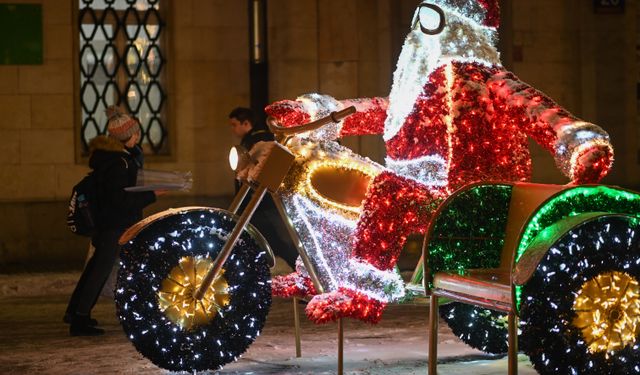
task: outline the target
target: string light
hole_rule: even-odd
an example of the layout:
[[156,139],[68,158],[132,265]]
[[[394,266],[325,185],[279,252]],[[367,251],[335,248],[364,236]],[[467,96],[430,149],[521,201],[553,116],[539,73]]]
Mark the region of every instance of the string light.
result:
[[353,206],[342,203],[328,198],[319,193],[312,182],[317,171],[329,169],[333,171],[329,173],[338,173],[341,171],[356,172],[353,176],[359,174],[366,177],[366,181],[372,180],[379,173],[380,169],[368,164],[359,163],[348,158],[339,156],[341,160],[328,160],[324,159],[309,161],[304,166],[307,170],[306,177],[297,188],[299,193],[307,196],[314,201],[317,201],[324,208],[332,211],[341,212],[352,217],[357,219],[360,209],[360,204]]
[[[463,273],[465,269],[494,268],[500,266],[500,256],[503,243],[512,186],[495,184],[477,186],[460,193],[445,209],[441,210],[434,223],[427,247],[430,276],[441,270],[456,271]],[[507,352],[507,331],[505,314],[461,303],[454,302],[440,306],[439,313],[456,336],[471,347],[490,353],[498,354]]]
[[[613,160],[613,151],[607,133],[597,126],[578,119],[545,95],[522,81],[501,66],[496,44],[499,20],[498,3],[492,0],[463,1],[453,0],[437,0],[445,15],[446,25],[440,34],[430,36],[414,23],[404,42],[397,64],[389,97],[338,101],[329,95],[306,94],[293,101],[275,102],[265,110],[287,126],[296,126],[352,104],[358,111],[338,125],[329,126],[327,131],[302,136],[321,142],[329,142],[341,136],[351,135],[382,134],[387,152],[386,165],[390,169],[377,175],[371,184],[355,232],[341,232],[355,235],[353,250],[349,251],[349,243],[341,243],[340,261],[332,264],[349,269],[348,274],[365,276],[363,280],[339,278],[326,283],[324,290],[334,291],[341,287],[349,288],[382,302],[388,302],[403,294],[395,292],[397,285],[388,271],[393,268],[408,234],[423,231],[440,201],[459,188],[476,181],[528,181],[531,176],[531,163],[528,145],[528,136],[553,154],[560,170],[575,183],[596,182],[608,172]],[[307,308],[311,316],[320,316],[324,304],[315,304],[313,299]],[[365,263],[375,266],[380,272],[365,272],[360,266]],[[394,293],[375,293],[383,281],[389,283],[385,289]],[[320,269],[328,264],[320,254],[313,257],[321,261]],[[458,262],[455,266],[460,268],[473,262]],[[421,10],[418,6],[413,20],[418,20]],[[495,259],[490,257],[480,263],[491,263]],[[313,241],[320,244],[318,235]],[[446,254],[457,260],[457,255]],[[334,281],[347,280],[346,284]]]
[[138,351],[158,366],[173,371],[200,371],[219,368],[237,359],[255,339],[264,325],[271,303],[270,275],[265,252],[260,240],[244,231],[224,267],[224,272],[207,291],[204,299],[196,303],[191,294],[226,241],[235,223],[233,216],[221,209],[191,209],[153,221],[132,240],[123,246],[115,298],[117,314],[125,332]]
[[[360,207],[346,205],[322,195],[313,184],[313,176],[321,168],[333,168],[344,171],[353,171],[358,174],[372,178],[385,169],[369,159],[359,156],[347,148],[334,142],[316,142],[296,137],[286,145],[296,156],[295,161],[279,190],[285,209],[308,255],[316,269],[320,282],[325,290],[336,290],[339,286],[339,280],[346,280],[348,273],[348,260]],[[284,297],[295,295],[304,296],[311,294],[310,280],[305,280],[306,272],[301,265],[297,274],[289,276],[278,276],[273,279],[274,295]]]
[[[516,254],[516,261],[521,257],[536,236],[546,228],[566,217],[588,212],[614,212],[639,216],[640,208],[640,195],[620,188],[601,186],[582,186],[565,190],[553,198],[537,211],[527,224],[522,233]],[[521,304],[522,287],[516,286],[517,306]]]
[[213,263],[210,258],[195,257],[183,257],[162,282],[161,290],[157,292],[159,309],[174,323],[187,330],[206,323],[215,318],[219,310],[229,304],[228,285],[223,275],[224,269],[206,291],[202,299],[194,299],[194,294],[201,284],[202,280],[207,273]]
[[[638,258],[638,227],[640,220],[631,216],[602,216],[571,228],[555,242],[540,262],[532,277],[522,289],[520,310],[521,334],[518,346],[528,355],[536,370],[542,374],[568,374],[575,373],[610,374],[639,374],[640,352],[637,342],[640,300],[637,281],[640,277],[640,262]],[[589,195],[584,192],[599,187],[585,187],[580,195],[573,191],[575,202],[556,202],[552,210],[556,212],[566,210],[568,205],[575,205],[579,212],[580,203],[586,205],[593,200],[596,207],[605,203],[612,205],[636,205],[638,199],[626,200],[627,192],[608,191],[604,189],[594,190]],[[550,225],[546,230],[559,230]]]
[[571,323],[580,330],[591,353],[602,352],[612,353],[636,342],[636,335],[638,331],[640,319],[640,288],[636,279],[624,272],[614,271],[600,274],[584,283],[574,301],[573,306],[576,316]]

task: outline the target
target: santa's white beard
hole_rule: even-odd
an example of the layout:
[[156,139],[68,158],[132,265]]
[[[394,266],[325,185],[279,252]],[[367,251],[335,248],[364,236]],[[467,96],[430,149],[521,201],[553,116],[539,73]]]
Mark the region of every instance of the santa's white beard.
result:
[[487,65],[500,65],[499,54],[494,46],[495,30],[471,23],[447,11],[447,25],[441,34],[433,35],[428,35],[419,30],[412,30],[407,36],[399,57],[396,70],[393,77],[393,83],[389,98],[389,104],[383,137],[386,142],[396,135],[413,109],[419,96],[423,91],[431,73],[439,67],[453,60],[475,62]]
[[385,141],[389,140],[397,133],[412,110],[428,79],[430,73],[437,67],[441,54],[440,35],[427,35],[419,31],[412,30],[406,38],[399,57],[396,70],[393,76],[393,83],[389,97],[388,113],[385,124],[383,137]]

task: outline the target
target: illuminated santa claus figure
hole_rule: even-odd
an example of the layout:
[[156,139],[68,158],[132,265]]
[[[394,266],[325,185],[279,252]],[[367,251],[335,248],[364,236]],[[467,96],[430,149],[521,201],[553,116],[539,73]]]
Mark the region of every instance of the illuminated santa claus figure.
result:
[[421,3],[415,11],[411,29],[405,40],[393,78],[393,85],[388,98],[337,100],[327,95],[309,94],[292,101],[279,101],[267,107],[267,112],[286,126],[299,125],[354,104],[358,112],[322,134],[328,139],[351,135],[382,134],[387,150],[386,166],[389,170],[378,175],[370,185],[357,226],[349,263],[353,280],[337,289],[314,297],[307,306],[307,315],[318,323],[347,316],[376,323],[394,292],[383,295],[367,292],[372,286],[385,291],[385,280],[391,280],[395,264],[408,235],[425,230],[438,203],[456,189],[475,181],[528,181],[531,175],[531,162],[526,137],[531,137],[554,156],[558,168],[574,183],[598,182],[610,170],[614,154],[607,133],[595,125],[578,119],[542,93],[523,82],[502,66],[495,46],[499,21],[498,0],[433,0]]

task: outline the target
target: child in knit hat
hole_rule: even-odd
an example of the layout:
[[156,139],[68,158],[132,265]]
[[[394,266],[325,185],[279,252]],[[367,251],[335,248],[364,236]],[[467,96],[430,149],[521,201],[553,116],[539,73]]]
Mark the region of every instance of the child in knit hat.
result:
[[156,193],[152,191],[132,192],[124,189],[136,185],[137,175],[143,164],[142,151],[138,144],[141,134],[139,122],[133,117],[112,106],[107,109],[108,123],[108,136],[102,135],[95,137],[89,144],[90,152],[89,165],[97,177],[97,204],[94,211],[96,226],[96,232],[91,239],[95,252],[88,262],[71,297],[63,320],[70,325],[70,335],[75,336],[94,336],[104,334],[104,330],[96,327],[98,323],[89,315],[97,300],[98,296],[109,276],[119,255],[120,247],[118,243],[119,238],[127,228],[142,219],[142,209],[156,200]]

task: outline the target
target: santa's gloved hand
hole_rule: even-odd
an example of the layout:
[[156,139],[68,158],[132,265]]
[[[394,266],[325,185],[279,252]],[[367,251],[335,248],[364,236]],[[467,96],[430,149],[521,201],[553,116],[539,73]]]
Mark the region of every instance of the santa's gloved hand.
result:
[[281,126],[288,127],[298,126],[310,122],[311,118],[308,112],[307,112],[303,103],[299,101],[283,100],[268,105],[265,109],[266,114],[276,119],[276,120]]
[[[333,112],[339,111],[344,109],[344,105],[339,101],[329,95],[313,93],[300,96],[294,101],[286,100],[277,102],[270,105],[265,108],[266,113],[276,119],[283,127],[292,127],[297,126],[329,116]],[[340,130],[343,123],[329,123],[322,127],[313,131],[307,133],[302,136],[318,141],[334,140],[339,138]]]
[[590,123],[581,121],[565,122],[557,127],[557,134],[558,138],[554,146],[556,153],[555,157],[556,163],[562,172],[570,178],[572,184],[597,183],[607,174],[611,167],[613,160],[613,149],[611,145],[609,136],[602,128]]
[[607,174],[611,167],[613,160],[613,150],[607,142],[606,144],[596,144],[584,150],[575,150],[576,154],[574,158],[572,174],[572,183],[576,184],[597,183]]

